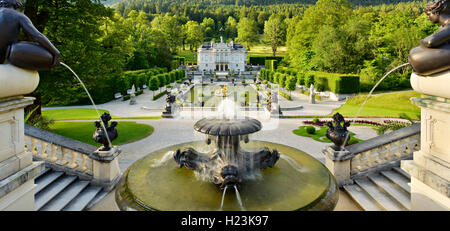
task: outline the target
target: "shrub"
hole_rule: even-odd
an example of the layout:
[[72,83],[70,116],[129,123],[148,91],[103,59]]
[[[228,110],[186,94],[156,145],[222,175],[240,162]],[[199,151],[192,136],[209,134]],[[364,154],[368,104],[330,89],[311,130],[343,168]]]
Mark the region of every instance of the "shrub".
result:
[[269,81],[265,80],[261,83],[263,84],[267,84],[268,82]]
[[164,95],[167,94],[167,90],[166,90],[162,92],[153,97],[153,101],[157,100],[158,99]]
[[315,123],[315,124],[320,122],[320,119],[316,118],[313,118],[313,123]]
[[306,128],[306,132],[309,134],[315,134],[316,130],[315,127],[311,126],[307,126]]
[[307,74],[309,75],[306,75],[305,81],[305,85],[308,89],[311,85],[312,84],[314,84],[314,75],[312,74]]

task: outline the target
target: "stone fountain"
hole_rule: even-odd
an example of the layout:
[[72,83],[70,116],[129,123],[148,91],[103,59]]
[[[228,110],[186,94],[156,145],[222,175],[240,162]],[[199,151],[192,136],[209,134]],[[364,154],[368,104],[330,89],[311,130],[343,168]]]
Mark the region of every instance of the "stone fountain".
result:
[[[220,210],[235,211],[242,210],[263,211],[276,210],[280,211],[305,210],[333,210],[336,205],[339,196],[336,180],[324,165],[313,157],[301,151],[291,147],[274,143],[250,140],[248,136],[259,131],[263,128],[261,121],[251,118],[237,116],[239,110],[234,102],[228,99],[224,99],[219,106],[217,111],[219,116],[212,118],[205,118],[198,121],[194,126],[194,131],[206,136],[206,141],[197,141],[173,145],[153,152],[132,164],[123,175],[116,192],[116,202],[121,210],[144,210],[195,211]],[[233,188],[236,194],[232,194]]]
[[258,120],[249,118],[241,119],[208,119],[206,118],[199,121],[194,125],[194,129],[199,132],[207,135],[206,143],[210,144],[213,140],[215,147],[213,151],[209,153],[201,153],[192,148],[187,148],[182,151],[179,148],[174,155],[174,159],[180,167],[185,167],[196,171],[203,175],[212,182],[222,188],[239,184],[247,176],[252,175],[256,171],[270,167],[273,167],[280,157],[278,152],[275,148],[272,152],[266,147],[254,152],[250,152],[243,149],[240,145],[241,140],[248,144],[249,140],[248,135],[261,130],[262,126]]

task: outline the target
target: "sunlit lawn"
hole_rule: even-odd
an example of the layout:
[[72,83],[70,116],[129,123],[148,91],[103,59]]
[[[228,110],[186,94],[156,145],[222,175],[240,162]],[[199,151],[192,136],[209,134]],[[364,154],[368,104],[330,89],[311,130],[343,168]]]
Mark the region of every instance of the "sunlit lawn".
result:
[[[96,109],[56,109],[52,110],[48,110],[42,111],[42,115],[46,117],[47,119],[59,121],[66,120],[99,120],[99,117],[95,110]],[[160,116],[148,117],[117,117],[113,115],[111,115],[113,119],[157,119],[161,118]],[[99,109],[99,114],[101,115],[106,112],[110,113],[106,110]]]
[[[100,146],[100,144],[94,142],[93,138],[93,134],[96,129],[93,122],[57,122],[49,126],[52,132],[64,136],[86,143],[97,146]],[[116,140],[112,142],[115,145],[119,145],[136,141],[146,137],[152,134],[154,130],[152,126],[145,124],[139,124],[135,122],[129,122],[119,121],[116,128],[118,131],[119,136]]]
[[[410,117],[414,119],[420,119],[420,108],[415,105],[411,103],[410,98],[415,97],[419,97],[422,95],[416,92],[412,91],[410,92],[390,93],[377,96],[370,97],[359,114],[359,116],[366,116],[389,117],[399,117],[401,113],[405,113]],[[345,116],[356,116],[357,112],[367,96],[368,95],[362,95],[348,99],[346,103],[342,107],[335,110],[332,114],[338,112]]]
[[[248,51],[248,55],[260,55],[269,56],[273,56],[272,49],[270,46],[264,45],[256,45],[250,47],[250,51]],[[276,56],[283,56],[286,54],[287,48],[288,47],[278,47],[277,49]]]
[[[320,142],[331,143],[331,139],[330,141],[326,136],[326,132],[328,128],[327,126],[323,126],[319,129],[316,129],[316,133],[312,134],[307,133],[306,128],[309,126],[301,126],[297,129],[292,131],[294,132],[293,133],[300,136],[309,137],[315,140]],[[355,133],[351,132],[350,133],[350,139],[348,142],[349,145],[361,142],[363,140],[358,139],[354,137]]]

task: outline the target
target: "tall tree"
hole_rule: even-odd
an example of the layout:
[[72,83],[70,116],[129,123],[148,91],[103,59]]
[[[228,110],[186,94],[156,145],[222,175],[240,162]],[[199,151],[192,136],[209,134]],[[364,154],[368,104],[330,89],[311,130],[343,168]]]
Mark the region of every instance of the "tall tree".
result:
[[264,29],[264,43],[265,43],[271,47],[272,49],[273,56],[276,56],[277,47],[283,44],[284,44],[286,36],[286,27],[283,21],[279,17],[274,14],[270,17],[268,21],[265,22]]
[[250,50],[250,46],[257,41],[258,41],[258,29],[257,24],[255,21],[248,18],[242,18],[239,22],[237,26],[238,34],[238,41],[246,44],[247,51],[248,50]]
[[172,53],[174,53],[181,44],[182,42],[182,33],[180,33],[181,29],[181,25],[176,16],[171,16],[167,14],[163,16],[158,16],[153,19],[151,23],[153,29],[158,30],[164,33],[165,36],[168,44]]
[[216,25],[214,19],[210,18],[204,18],[201,24],[202,29],[203,28],[205,35],[205,39],[209,40],[213,39],[216,32],[215,27]]
[[228,38],[235,39],[237,36],[237,23],[235,19],[231,16],[229,16],[225,25],[225,37]]
[[193,46],[195,50],[196,51],[199,46],[203,43],[204,39],[204,33],[201,26],[196,22],[194,21],[188,21],[186,25],[185,24],[186,36],[186,41],[191,45],[191,51]]

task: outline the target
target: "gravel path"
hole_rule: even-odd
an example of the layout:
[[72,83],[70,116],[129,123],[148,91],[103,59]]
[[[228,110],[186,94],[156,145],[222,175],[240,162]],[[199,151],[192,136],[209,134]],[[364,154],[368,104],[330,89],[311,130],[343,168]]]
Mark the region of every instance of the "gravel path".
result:
[[[119,157],[119,164],[122,171],[127,169],[132,163],[152,152],[172,145],[187,142],[204,140],[204,135],[194,132],[193,127],[197,120],[173,119],[160,119],[156,120],[133,120],[139,123],[149,124],[155,128],[154,133],[150,136],[139,141],[121,146],[122,153]],[[262,121],[264,127],[261,131],[251,135],[250,140],[256,140],[267,141],[290,146],[306,152],[320,161],[324,164],[324,158],[322,153],[322,149],[331,144],[316,141],[310,138],[295,135],[292,131],[303,125],[302,122],[306,119],[285,119],[275,120],[273,119],[269,121]],[[358,134],[357,138],[364,139],[368,139],[377,135],[370,127],[360,126],[356,126],[349,129]]]

